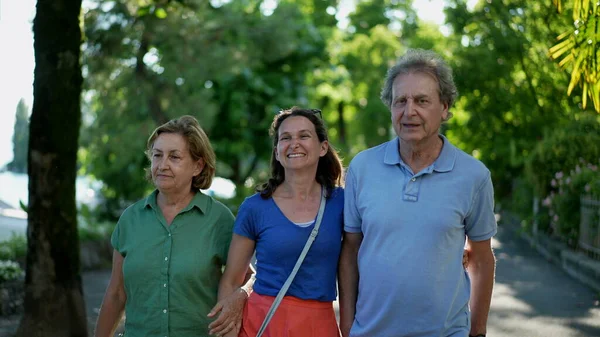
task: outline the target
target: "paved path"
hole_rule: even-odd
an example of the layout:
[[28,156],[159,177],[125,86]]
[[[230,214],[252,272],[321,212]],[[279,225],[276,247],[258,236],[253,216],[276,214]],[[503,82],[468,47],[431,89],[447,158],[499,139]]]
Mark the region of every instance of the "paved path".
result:
[[496,280],[488,326],[488,336],[548,337],[600,337],[600,307],[597,294],[571,278],[559,268],[543,258],[522,239],[520,239],[514,229],[500,225],[499,232],[494,241],[497,263]]
[[95,325],[98,314],[106,288],[108,285],[111,273],[110,270],[102,270],[98,271],[91,271],[83,274],[84,295],[85,295],[86,310],[88,314],[88,324],[90,335],[88,336],[93,336],[93,329]]
[[[597,294],[571,278],[560,269],[541,257],[516,235],[515,231],[500,225],[499,232],[494,241],[497,263],[496,281],[488,326],[488,337],[600,337],[600,306]],[[85,272],[83,278],[90,332],[95,322],[100,304],[110,276],[110,270]],[[10,322],[0,320],[0,333],[3,327],[10,326]],[[12,336],[5,332],[0,337]],[[13,318],[13,325],[18,321]]]
[[[497,261],[496,281],[488,327],[488,337],[600,337],[600,305],[598,299],[598,294],[571,278],[559,268],[541,257],[523,240],[516,235],[516,231],[500,225],[498,234],[494,240],[494,244]],[[110,275],[109,271],[85,273],[84,278],[87,306],[91,321],[96,319],[95,311],[100,303]]]

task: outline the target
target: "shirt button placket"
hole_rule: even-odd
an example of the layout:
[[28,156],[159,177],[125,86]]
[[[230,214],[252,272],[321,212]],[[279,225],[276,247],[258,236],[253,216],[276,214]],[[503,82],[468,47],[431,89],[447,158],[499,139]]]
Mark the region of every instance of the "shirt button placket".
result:
[[163,250],[164,254],[164,264],[162,270],[162,294],[161,298],[163,307],[162,313],[163,327],[163,333],[165,337],[169,336],[168,335],[169,327],[169,317],[168,312],[169,296],[168,279],[170,264],[170,256],[172,245],[172,233],[168,231],[164,241],[164,246]]
[[403,198],[405,200],[412,201],[416,201],[417,199],[416,195],[418,194],[418,186],[417,177],[413,176],[409,180],[406,185],[405,192]]

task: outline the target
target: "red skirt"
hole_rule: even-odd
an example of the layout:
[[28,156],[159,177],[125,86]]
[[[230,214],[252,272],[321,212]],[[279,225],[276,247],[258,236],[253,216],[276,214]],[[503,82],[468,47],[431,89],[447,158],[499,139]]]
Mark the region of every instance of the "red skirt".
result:
[[[263,335],[265,337],[339,337],[340,334],[332,302],[324,302],[313,300],[304,300],[289,296],[285,296],[272,318]],[[242,327],[238,337],[255,337],[275,298],[276,297],[261,295],[253,292],[248,299],[244,309]]]

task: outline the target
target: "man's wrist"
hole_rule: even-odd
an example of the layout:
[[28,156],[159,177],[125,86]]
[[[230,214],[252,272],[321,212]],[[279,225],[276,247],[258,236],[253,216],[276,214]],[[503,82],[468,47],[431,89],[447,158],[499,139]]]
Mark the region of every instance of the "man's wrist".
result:
[[481,334],[473,335],[469,334],[469,337],[486,337],[486,334]]

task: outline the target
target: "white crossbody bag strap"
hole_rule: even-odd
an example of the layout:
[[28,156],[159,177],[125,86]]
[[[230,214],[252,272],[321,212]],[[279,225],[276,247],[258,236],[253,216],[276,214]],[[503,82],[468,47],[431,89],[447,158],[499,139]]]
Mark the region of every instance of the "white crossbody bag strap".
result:
[[325,189],[322,187],[320,205],[315,225],[291,273],[286,281],[277,295],[264,320],[258,332],[256,337],[261,337],[270,321],[283,298],[287,292],[297,273],[313,242],[315,240],[318,233],[325,208],[326,201],[325,196]]

